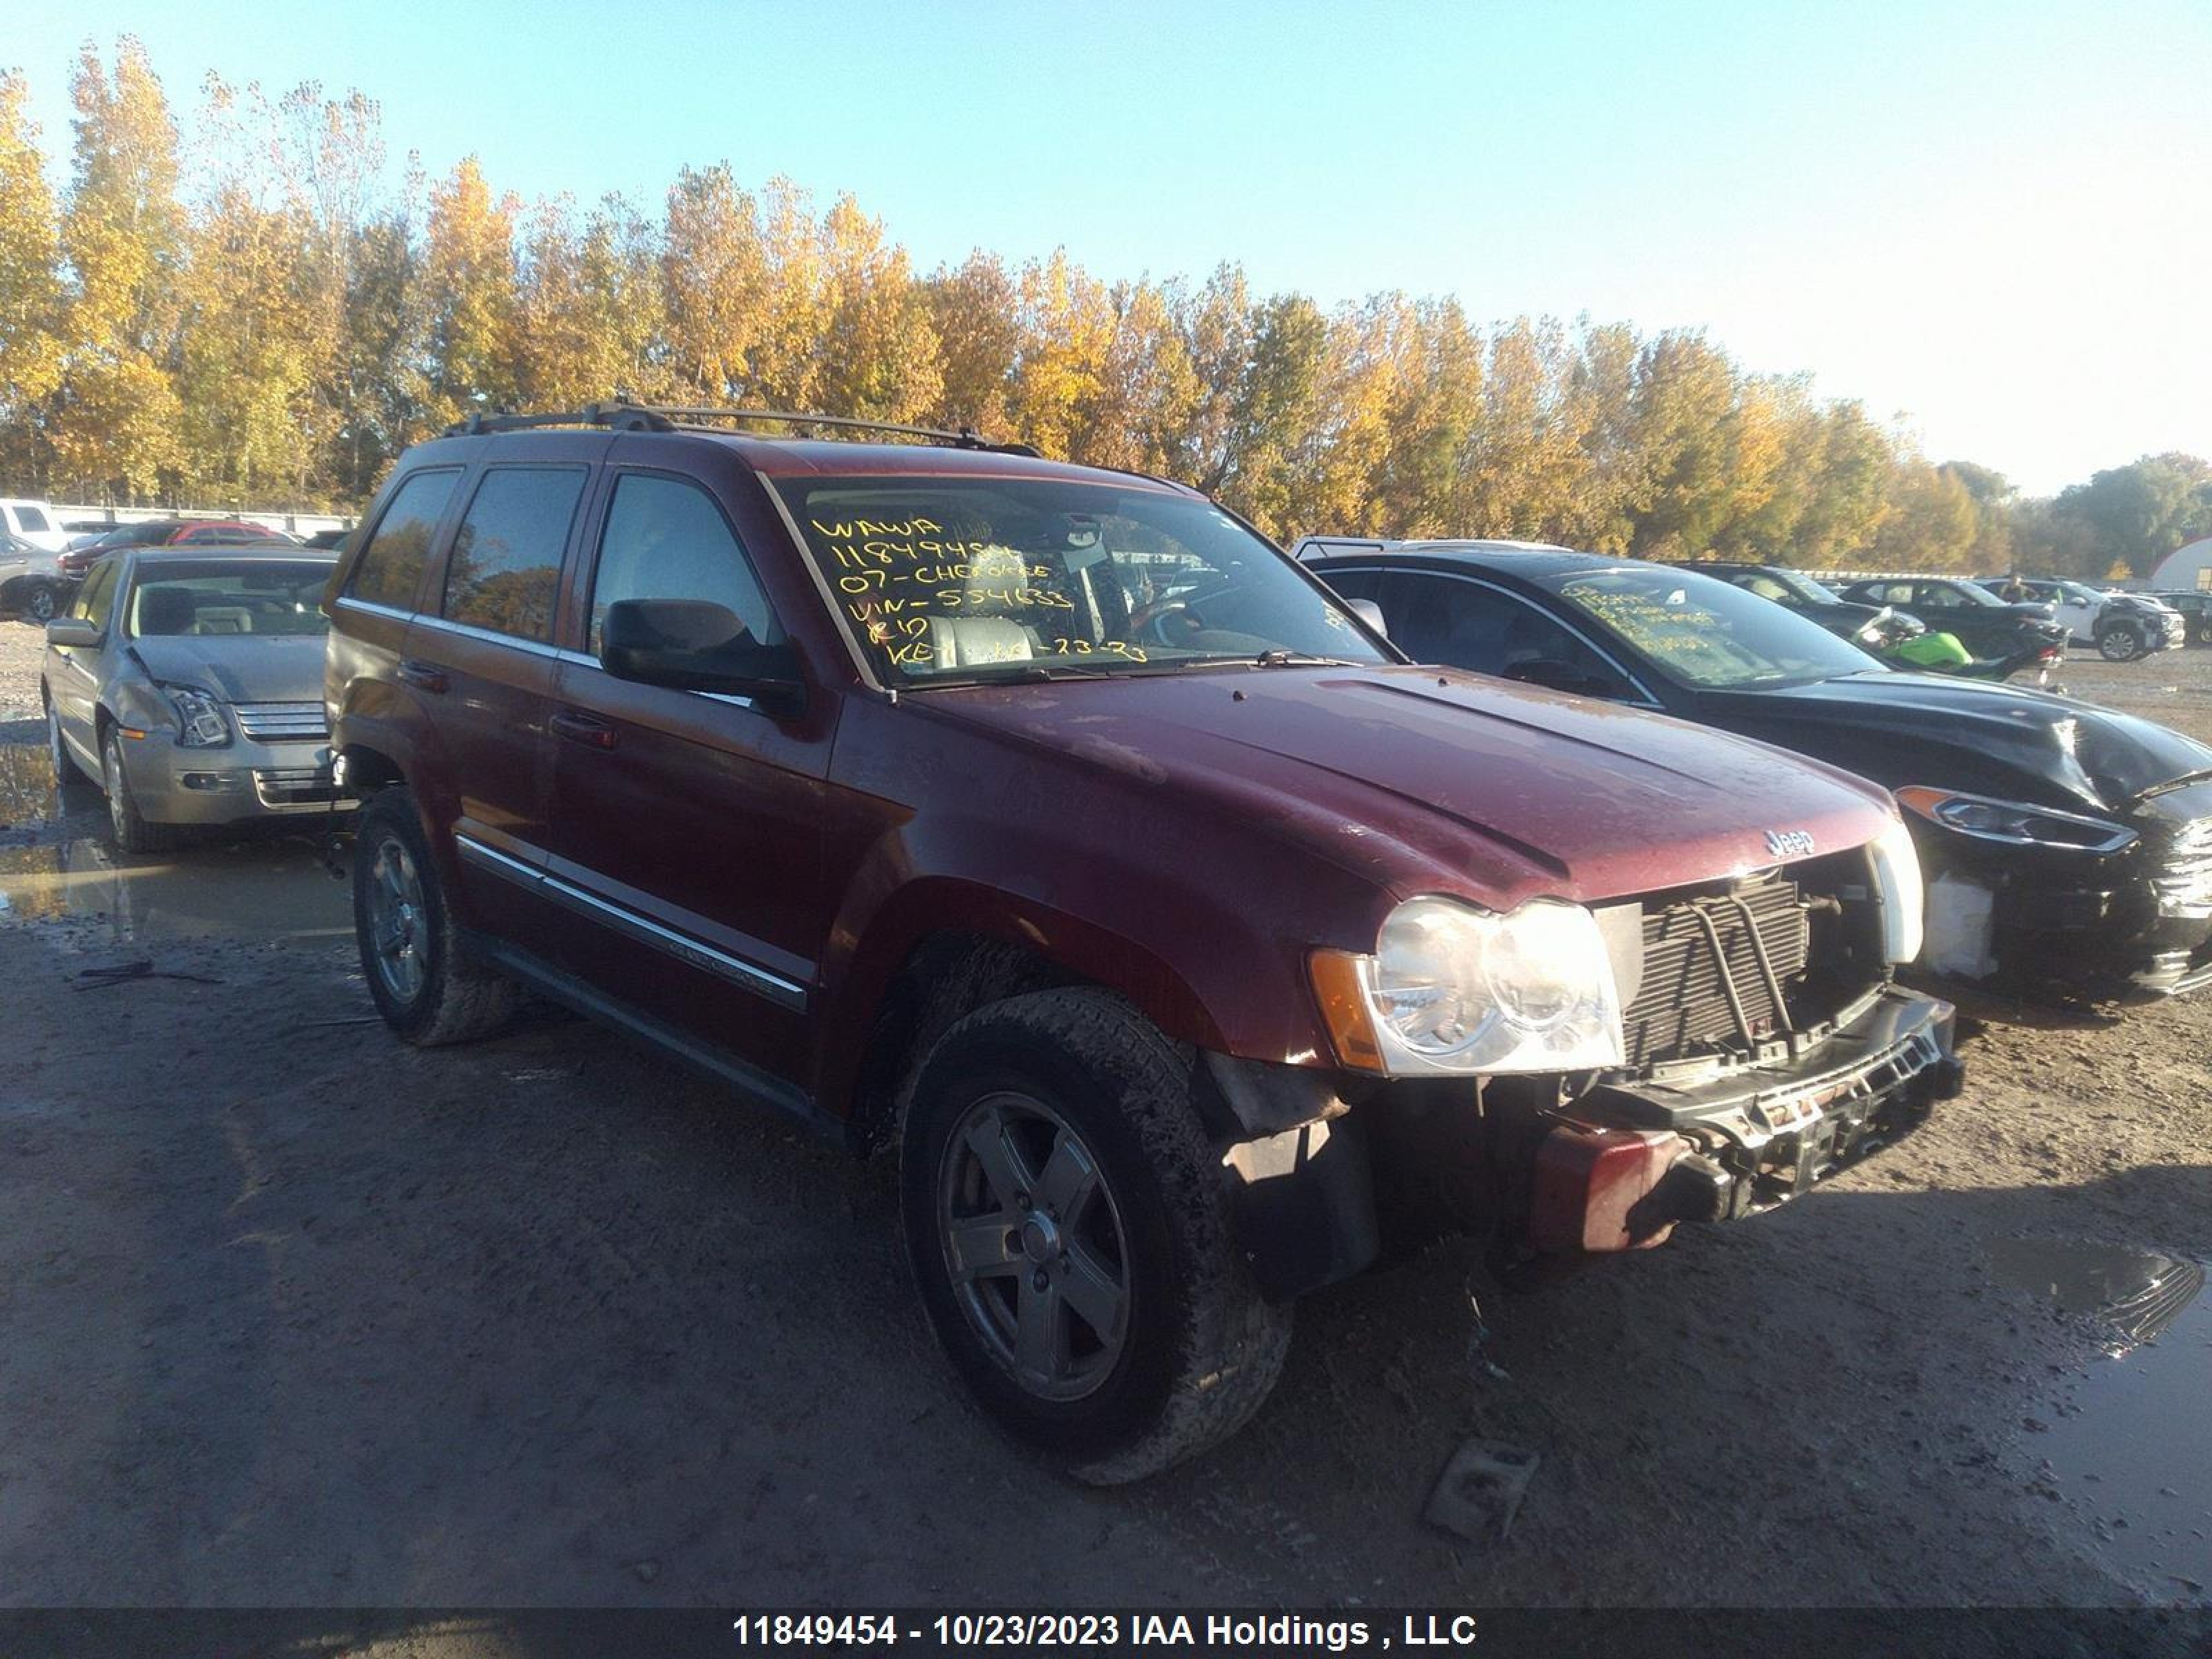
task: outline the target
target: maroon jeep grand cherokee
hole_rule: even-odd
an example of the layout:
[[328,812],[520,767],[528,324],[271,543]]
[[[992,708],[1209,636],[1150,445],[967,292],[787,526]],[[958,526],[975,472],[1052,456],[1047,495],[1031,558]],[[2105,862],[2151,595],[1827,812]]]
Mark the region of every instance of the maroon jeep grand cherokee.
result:
[[941,434],[902,443],[781,441],[618,404],[569,416],[482,419],[404,455],[330,589],[329,714],[343,783],[360,795],[355,914],[368,984],[386,1020],[417,1044],[487,1034],[527,987],[660,1045],[852,1146],[897,1149],[908,1255],[937,1335],[972,1390],[1001,1424],[1086,1480],[1133,1479],[1230,1433],[1260,1405],[1284,1360],[1292,1297],[1367,1266],[1382,1228],[1481,1227],[1509,1260],[1631,1248],[1783,1200],[1909,1127],[1958,1084],[1948,1006],[1894,988],[1889,965],[1917,952],[1921,892],[1910,840],[1878,788],[1762,746],[1612,705],[1403,662],[1364,621],[1245,524],[1182,487]]

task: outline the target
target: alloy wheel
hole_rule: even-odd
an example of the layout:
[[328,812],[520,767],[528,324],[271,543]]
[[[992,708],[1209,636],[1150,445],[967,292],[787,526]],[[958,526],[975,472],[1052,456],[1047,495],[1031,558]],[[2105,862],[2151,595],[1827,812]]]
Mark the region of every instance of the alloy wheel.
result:
[[427,975],[428,937],[427,910],[420,874],[410,852],[396,836],[387,836],[380,843],[369,869],[366,903],[373,960],[386,990],[400,1004],[411,1005],[421,992]]
[[981,1097],[963,1114],[946,1144],[939,1170],[938,1231],[945,1266],[958,1305],[987,1349],[1025,1392],[1042,1399],[1068,1402],[1091,1394],[1110,1376],[1128,1339],[1131,1308],[1129,1251],[1119,1207],[1096,1155],[1068,1121],[1046,1103],[1024,1093],[1006,1091]]
[[112,835],[118,847],[123,846],[128,835],[127,781],[123,767],[118,740],[111,733],[102,749],[102,781]]

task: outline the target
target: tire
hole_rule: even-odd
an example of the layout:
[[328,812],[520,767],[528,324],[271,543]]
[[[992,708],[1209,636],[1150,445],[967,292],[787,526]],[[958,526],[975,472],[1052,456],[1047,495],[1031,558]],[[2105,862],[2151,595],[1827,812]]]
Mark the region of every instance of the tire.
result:
[[379,1012],[392,1029],[410,1044],[427,1047],[477,1040],[495,1034],[509,1021],[522,1000],[520,987],[471,957],[446,900],[413,799],[405,788],[393,786],[372,795],[356,817],[352,885],[356,939],[365,979]]
[[90,781],[70,751],[63,736],[58,713],[49,695],[43,698],[46,712],[50,759],[57,787],[64,788],[74,784]]
[[132,794],[123,760],[122,740],[117,729],[111,725],[101,740],[103,770],[100,783],[106,796],[110,835],[119,850],[132,854],[150,854],[170,850],[179,844],[183,833],[179,826],[149,821],[142,815]]
[[2125,628],[2114,628],[2105,631],[2098,636],[2096,643],[2100,654],[2108,661],[2123,662],[2132,660],[2143,653],[2142,642],[2132,629]]
[[22,614],[41,626],[61,613],[60,595],[53,584],[41,580],[33,584],[25,597],[22,608]]
[[1093,988],[1027,993],[973,1012],[950,1028],[922,1063],[902,1128],[900,1183],[905,1247],[918,1290],[939,1342],[977,1401],[1006,1431],[1076,1479],[1103,1486],[1142,1479],[1228,1437],[1247,1421],[1274,1386],[1288,1348],[1292,1313],[1261,1297],[1237,1250],[1220,1163],[1191,1103],[1192,1060],[1120,998]]

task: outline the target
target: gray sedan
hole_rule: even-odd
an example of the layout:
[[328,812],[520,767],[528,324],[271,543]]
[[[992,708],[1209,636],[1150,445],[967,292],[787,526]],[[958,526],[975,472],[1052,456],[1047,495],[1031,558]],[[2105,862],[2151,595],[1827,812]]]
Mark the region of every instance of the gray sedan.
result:
[[56,775],[64,784],[87,775],[106,793],[114,840],[127,852],[158,851],[174,843],[180,826],[222,824],[270,816],[327,811],[335,799],[321,693],[325,618],[319,605],[335,560],[285,544],[264,548],[120,550],[100,559],[89,572],[67,616],[49,623],[41,687]]

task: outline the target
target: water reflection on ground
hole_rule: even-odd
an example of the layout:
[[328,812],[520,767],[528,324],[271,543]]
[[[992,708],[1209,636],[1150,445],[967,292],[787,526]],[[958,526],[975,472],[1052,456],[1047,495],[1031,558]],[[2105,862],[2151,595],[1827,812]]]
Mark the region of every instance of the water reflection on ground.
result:
[[2101,1547],[2160,1599],[2202,1600],[2212,1584],[2212,1301],[2205,1294],[2206,1270],[2195,1261],[2155,1251],[2050,1238],[2002,1241],[1991,1249],[1991,1267],[1999,1284],[2045,1298],[2063,1311],[2093,1318],[2106,1334],[2106,1358],[2081,1377],[2051,1422],[2031,1419],[2025,1425],[2049,1492],[2080,1510],[2092,1523]]
[[0,925],[66,924],[85,945],[149,944],[167,939],[215,938],[293,943],[351,936],[347,890],[323,871],[314,825],[253,826],[245,831],[199,836],[174,852],[139,857],[118,853],[107,835],[100,792],[82,785],[57,790],[46,750],[23,744],[0,744]]

